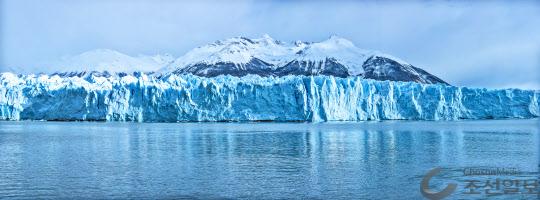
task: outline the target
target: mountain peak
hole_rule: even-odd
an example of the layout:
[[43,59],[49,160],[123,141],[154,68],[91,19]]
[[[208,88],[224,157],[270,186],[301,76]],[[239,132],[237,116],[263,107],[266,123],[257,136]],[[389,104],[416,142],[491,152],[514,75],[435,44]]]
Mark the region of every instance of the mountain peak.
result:
[[170,73],[181,74],[188,73],[200,76],[212,77],[222,75],[244,76],[248,74],[256,74],[262,76],[311,75],[330,75],[339,77],[356,76],[361,76],[365,78],[373,78],[377,80],[388,80],[411,81],[426,83],[446,83],[436,77],[397,58],[378,52],[357,48],[351,41],[333,34],[326,40],[319,42],[307,43],[299,41],[288,43],[278,42],[265,33],[262,38],[254,39],[242,37],[237,37],[225,40],[214,45],[208,45],[192,50],[176,60],[173,64],[169,65],[162,73]]
[[65,56],[59,61],[51,63],[49,68],[54,72],[86,72],[93,71],[124,72],[144,71],[145,72],[155,71],[161,67],[162,67],[172,60],[170,55],[160,55],[150,56],[142,55],[135,57],[129,56],[115,50],[107,49],[101,48],[103,49],[96,49],[84,52],[77,55]]
[[336,35],[331,35],[328,39],[322,42],[320,42],[320,44],[331,45],[333,45],[333,47],[355,47],[355,46],[351,41],[344,38],[340,37]]
[[97,59],[101,60],[106,59],[116,59],[119,57],[124,57],[128,56],[115,50],[100,48],[101,49],[96,49],[80,53],[80,54],[72,56],[66,56],[65,55],[64,60],[75,59]]
[[265,33],[266,34],[263,34],[261,38],[260,39],[260,40],[271,41],[275,41],[271,36]]
[[447,83],[419,68],[415,67],[396,57],[376,51],[366,50],[358,48],[351,41],[333,34],[326,40],[319,42],[303,42],[299,41],[285,43],[274,39],[267,34],[263,34],[260,38],[252,39],[245,37],[235,37],[219,41],[193,49],[177,59],[168,54],[151,56],[141,55],[133,57],[111,49],[97,49],[85,52],[74,56],[64,57],[60,62],[54,63],[47,69],[53,72],[65,72],[79,74],[89,72],[127,73],[136,72],[157,72],[162,75],[171,74],[184,74],[188,73],[200,76],[210,77],[222,75],[244,76],[250,74],[263,76],[312,75],[326,75],[340,77],[358,76],[377,80],[410,81],[425,83]]

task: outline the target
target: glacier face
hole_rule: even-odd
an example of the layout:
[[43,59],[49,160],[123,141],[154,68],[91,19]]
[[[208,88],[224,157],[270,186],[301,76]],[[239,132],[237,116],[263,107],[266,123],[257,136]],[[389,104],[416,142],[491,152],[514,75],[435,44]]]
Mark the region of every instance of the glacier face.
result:
[[33,75],[27,76],[4,73],[0,75],[0,120],[81,120],[159,122],[198,121],[343,121],[400,119],[429,120],[484,119],[515,118],[532,118],[540,116],[540,91],[512,89],[494,90],[450,86],[439,84],[421,84],[410,82],[377,81],[364,79],[358,77],[340,78],[329,76],[302,76],[262,77],[251,75],[243,77],[223,76],[208,78],[186,75],[171,75],[158,79],[147,75],[116,77],[64,77],[43,75],[37,76]]

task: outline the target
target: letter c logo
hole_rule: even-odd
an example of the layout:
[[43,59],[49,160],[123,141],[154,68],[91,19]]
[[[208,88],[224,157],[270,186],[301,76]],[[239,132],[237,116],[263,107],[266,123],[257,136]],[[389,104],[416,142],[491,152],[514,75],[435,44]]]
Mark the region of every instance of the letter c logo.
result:
[[434,191],[429,188],[429,182],[434,175],[438,174],[441,170],[440,166],[431,170],[426,174],[422,180],[420,188],[422,195],[427,198],[433,200],[440,200],[450,195],[457,188],[457,184],[454,183],[448,184],[446,188],[439,192]]

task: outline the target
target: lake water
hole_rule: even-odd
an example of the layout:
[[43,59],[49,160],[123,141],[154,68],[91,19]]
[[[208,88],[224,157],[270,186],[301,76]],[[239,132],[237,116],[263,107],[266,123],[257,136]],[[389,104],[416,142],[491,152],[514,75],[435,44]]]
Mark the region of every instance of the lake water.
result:
[[[463,175],[466,168],[493,168],[516,169],[520,173],[510,177],[516,179],[538,179],[539,149],[539,120],[489,120],[481,121],[437,122],[403,121],[340,123],[113,123],[81,122],[0,122],[0,198],[118,198],[233,199],[421,199],[420,183],[425,173],[436,167],[441,167],[443,171],[430,181],[433,190],[439,190],[449,183],[457,183],[458,187],[449,198],[484,198],[486,194],[464,194],[466,179],[495,180],[495,176],[468,177]],[[505,199],[527,198],[538,199],[537,195],[520,193],[494,196]]]

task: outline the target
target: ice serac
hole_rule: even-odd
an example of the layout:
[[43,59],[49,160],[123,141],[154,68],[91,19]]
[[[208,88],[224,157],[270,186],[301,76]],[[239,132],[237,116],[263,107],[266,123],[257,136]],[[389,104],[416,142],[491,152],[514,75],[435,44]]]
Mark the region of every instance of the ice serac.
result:
[[76,76],[63,78],[58,76],[24,76],[5,73],[0,76],[0,116],[2,120],[89,120],[155,122],[201,121],[347,121],[403,119],[427,120],[488,119],[515,118],[534,118],[539,116],[539,91],[512,89],[491,90],[487,89],[458,87],[439,84],[423,84],[408,82],[375,81],[355,77],[341,78],[330,76],[301,76],[263,77],[250,75],[242,77],[226,76],[207,78],[190,75],[170,75],[159,79],[142,74],[119,77],[99,77],[93,76],[82,78]]

